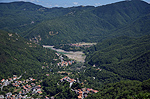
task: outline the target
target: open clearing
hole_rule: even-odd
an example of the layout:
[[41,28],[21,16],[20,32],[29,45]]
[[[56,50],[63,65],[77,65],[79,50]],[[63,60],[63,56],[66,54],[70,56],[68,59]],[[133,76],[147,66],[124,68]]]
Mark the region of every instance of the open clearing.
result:
[[75,51],[77,52],[69,51],[65,51],[61,49],[57,49],[53,48],[54,46],[43,45],[44,48],[49,48],[58,52],[64,53],[64,55],[65,55],[71,59],[73,59],[79,62],[85,62],[85,59],[86,57],[82,51]]

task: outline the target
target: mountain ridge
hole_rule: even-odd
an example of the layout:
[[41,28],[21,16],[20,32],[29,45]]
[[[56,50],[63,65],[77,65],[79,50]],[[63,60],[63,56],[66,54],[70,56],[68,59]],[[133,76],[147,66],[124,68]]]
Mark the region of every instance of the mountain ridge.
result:
[[[53,43],[46,43],[52,45],[53,45],[57,42],[56,39],[56,38],[60,38],[59,43],[63,43],[80,42],[96,42],[100,40],[100,39],[104,39],[110,36],[111,38],[113,37],[111,33],[114,29],[119,30],[119,28],[127,27],[128,26],[133,22],[139,18],[143,16],[145,16],[150,13],[148,9],[150,9],[150,5],[148,3],[141,1],[136,2],[134,1],[126,2],[128,1],[123,1],[121,2],[104,6],[96,7],[96,8],[84,11],[77,11],[73,12],[67,16],[59,17],[52,20],[44,21],[41,23],[36,27],[32,29],[32,28],[28,31],[23,33],[28,33],[29,35],[25,37],[31,39],[31,38],[38,34],[38,35],[42,33],[42,35],[45,34],[45,37],[42,37],[46,40],[45,41],[41,43],[51,42]],[[48,35],[48,34],[49,31],[58,32],[61,34],[50,36]],[[117,34],[118,33],[113,33],[114,36],[118,36],[122,31],[123,33],[119,36],[125,35],[129,36],[127,35],[131,33],[127,33],[126,35],[122,29],[121,32]],[[125,7],[129,7],[127,6],[130,5],[133,10],[125,9],[121,8],[122,5],[125,5]],[[96,9],[104,9],[102,14],[99,10]],[[117,6],[116,8],[114,7],[115,10],[112,10],[112,6]],[[114,12],[112,16],[110,12]],[[145,29],[145,25],[141,28]],[[131,14],[135,12],[136,12],[135,15]],[[38,31],[42,30],[43,32],[43,33]],[[40,27],[42,27],[44,26],[44,27],[43,29]],[[100,13],[100,15],[96,14],[99,13]],[[46,30],[44,29],[45,28],[47,28]],[[143,33],[141,32],[140,32],[141,34]],[[52,42],[55,41],[55,43]],[[140,5],[142,6],[137,6]],[[128,29],[130,28],[129,26]],[[73,37],[71,36],[74,35]]]

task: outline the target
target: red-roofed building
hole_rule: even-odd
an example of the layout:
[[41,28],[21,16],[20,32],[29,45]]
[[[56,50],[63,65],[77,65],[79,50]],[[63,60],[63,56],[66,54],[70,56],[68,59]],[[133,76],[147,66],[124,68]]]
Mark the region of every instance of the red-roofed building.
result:
[[33,83],[30,84],[33,86],[35,86],[35,84]]
[[68,64],[69,63],[65,62],[65,65],[68,66]]
[[69,60],[69,65],[71,65],[72,64]]
[[60,79],[61,83],[64,79],[62,79],[64,78]]
[[30,85],[26,84],[26,88],[27,87]]
[[4,82],[5,80],[6,79],[2,79],[1,82]]
[[79,92],[79,96],[81,96],[82,98],[82,93],[84,92],[80,91]]
[[15,87],[21,87],[19,85],[15,85]]
[[26,91],[27,88],[24,86],[23,87]]
[[73,82],[76,80],[72,79],[70,80]]
[[28,88],[31,88],[31,85],[29,85]]
[[82,97],[80,96],[78,96],[78,99],[82,99]]
[[39,91],[36,93],[41,94],[42,94],[42,91]]
[[39,88],[41,88],[41,85],[38,85]]
[[63,77],[66,78],[68,78],[68,76]]
[[93,90],[94,89],[87,88],[88,93],[89,92]]
[[11,99],[15,99],[15,94],[14,96],[13,94]]
[[12,78],[7,78],[11,81],[13,81]]
[[13,80],[16,80],[17,78],[18,77],[13,77]]
[[93,89],[93,93],[96,93],[100,91],[94,90]]
[[20,90],[19,94],[23,93],[21,92]]

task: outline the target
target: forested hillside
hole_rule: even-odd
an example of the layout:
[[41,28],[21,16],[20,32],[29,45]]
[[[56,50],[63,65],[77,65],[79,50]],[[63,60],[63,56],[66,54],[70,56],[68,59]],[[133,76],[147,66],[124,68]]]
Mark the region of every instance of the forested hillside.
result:
[[123,1],[115,3],[97,7],[89,6],[84,6],[65,8],[46,8],[27,2],[15,2],[6,4],[1,2],[0,6],[1,10],[0,29],[6,30],[11,32],[18,33],[22,36],[30,40],[31,41],[41,44],[47,44],[52,45],[65,43],[88,42],[97,42],[105,39],[117,37],[125,35],[128,36],[137,37],[149,34],[149,21],[150,5],[147,3],[143,1],[139,0],[133,0],[129,1]]
[[57,66],[56,67],[57,62],[60,62],[59,58],[56,54],[56,52],[49,49],[46,49],[35,43],[28,41],[21,37],[16,33],[12,33],[1,30],[0,31],[0,80],[1,78],[0,87],[0,95],[2,99],[3,99],[2,96],[9,98],[9,97],[13,97],[17,98],[20,97],[22,98],[27,97],[38,98],[43,99],[48,96],[50,99],[50,97],[61,98],[77,98],[77,94],[74,93],[69,86],[69,83],[65,82],[61,83],[60,80],[61,79],[63,75],[58,74],[57,72],[64,69]]
[[29,41],[28,41],[21,37],[16,33],[17,34],[7,32],[0,30],[0,79],[5,78],[6,78],[9,76],[16,75],[20,75],[26,72],[26,73],[31,74],[36,73],[34,74],[38,73],[39,69],[41,69],[42,65],[51,64],[49,63],[53,62],[53,59],[56,58],[55,52],[47,49],[44,49],[40,46]]
[[[88,10],[82,10],[80,11],[76,10],[69,13],[62,17],[59,17],[52,20],[42,22],[35,27],[25,32],[25,37],[28,38],[32,39],[32,41],[36,41],[38,40],[38,36],[39,34],[41,38],[46,38],[40,42],[43,44],[52,44],[50,45],[62,43],[83,42],[97,42],[101,40],[124,35],[129,36],[138,37],[136,36],[141,36],[147,34],[149,34],[149,31],[147,31],[149,27],[148,22],[149,19],[147,14],[149,14],[150,12],[150,5],[142,1],[136,0],[132,0],[131,2],[127,2],[125,1],[112,4],[98,7]],[[125,29],[129,31],[124,32]],[[141,26],[143,27],[141,29],[140,25]],[[147,15],[147,18],[143,18],[146,17]],[[144,23],[147,22],[147,24]],[[37,38],[36,40],[34,39]]]
[[[0,25],[0,29],[6,30],[10,32],[19,33],[21,35],[23,31],[25,31],[43,21],[49,20],[55,18],[62,16],[72,11],[73,10],[81,10],[82,8],[64,8],[46,8],[29,2],[25,2],[21,1],[20,2],[4,3],[0,3],[0,20],[1,24]],[[90,7],[86,9],[93,8],[95,7]]]
[[142,82],[138,81],[134,81],[133,79],[133,81],[129,80],[119,82],[112,84],[105,85],[105,86],[99,93],[95,94],[92,95],[85,99],[123,99],[121,98],[130,99],[149,99],[150,97],[150,89],[149,91],[150,85],[150,79],[149,79],[147,80],[146,80]]
[[148,79],[150,76],[149,72],[150,66],[150,35],[139,38],[135,38],[125,37],[125,36],[114,39],[104,41],[99,43],[95,46],[92,47],[86,51],[85,51],[87,55],[86,60],[89,64],[94,65],[94,64],[99,67],[115,73],[121,76],[121,77],[133,80],[140,80],[142,81]]
[[[25,89],[27,92],[20,95],[36,98],[76,98],[81,95],[79,92],[83,91],[90,91],[83,93],[89,96],[88,98],[115,99],[130,98],[128,99],[137,98],[150,98],[150,71],[149,73],[150,67],[150,4],[147,3],[141,0],[126,0],[123,1],[101,6],[97,7],[91,6],[83,6],[64,8],[47,8],[28,2],[24,2],[0,3],[0,75],[1,80],[0,86],[1,89],[0,94],[5,95],[9,92],[12,92],[18,98],[20,94],[19,91],[24,92]],[[44,48],[40,45],[58,45],[54,47],[62,46],[68,50],[76,50],[84,51],[84,56],[87,55],[84,63],[69,59],[61,53]],[[90,43],[95,43],[95,45],[81,47],[75,44],[80,42]],[[19,80],[26,81],[19,87],[13,86],[13,82],[19,82]],[[22,78],[17,80],[8,80],[11,76],[21,75]],[[32,81],[36,84],[28,83],[30,77],[36,78]],[[24,86],[28,87],[28,84],[35,85],[27,89]],[[37,92],[33,93],[35,92],[30,90],[34,88]],[[38,93],[37,89],[40,88],[40,93]],[[98,90],[94,93],[93,89]],[[76,45],[72,47],[72,44]]]

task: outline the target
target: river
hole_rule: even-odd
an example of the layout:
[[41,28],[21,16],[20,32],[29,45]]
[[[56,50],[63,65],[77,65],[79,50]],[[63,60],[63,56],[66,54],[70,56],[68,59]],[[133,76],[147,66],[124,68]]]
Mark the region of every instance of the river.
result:
[[57,49],[53,48],[55,46],[43,45],[44,48],[49,48],[58,52],[60,52],[67,56],[68,58],[73,59],[79,62],[85,62],[85,59],[86,57],[82,51],[75,51],[77,52],[69,51],[65,51],[61,49]]

